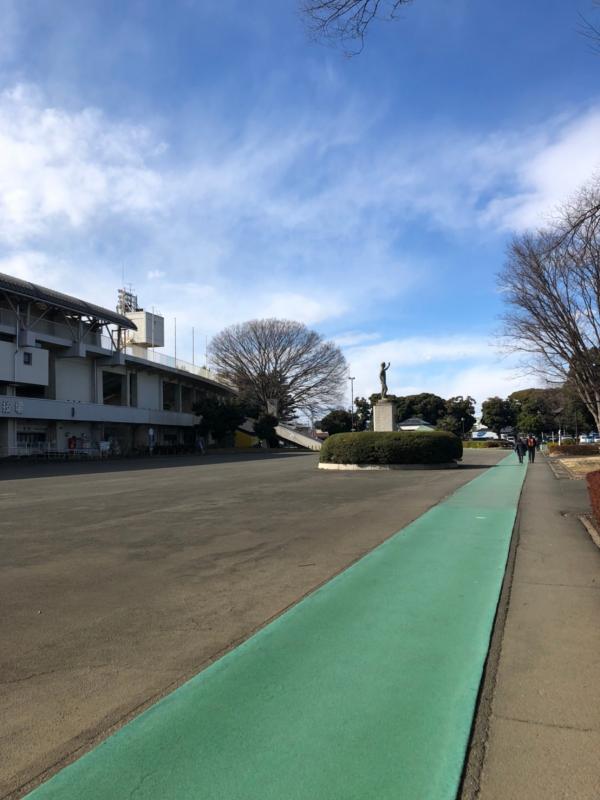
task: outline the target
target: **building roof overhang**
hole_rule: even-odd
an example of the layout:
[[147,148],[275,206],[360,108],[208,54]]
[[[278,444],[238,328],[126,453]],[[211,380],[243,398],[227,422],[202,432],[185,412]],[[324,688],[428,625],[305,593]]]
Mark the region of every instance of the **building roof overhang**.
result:
[[8,295],[55,308],[65,312],[88,317],[104,324],[114,324],[121,328],[132,330],[137,330],[137,326],[128,318],[118,313],[83,300],[0,272],[0,291]]

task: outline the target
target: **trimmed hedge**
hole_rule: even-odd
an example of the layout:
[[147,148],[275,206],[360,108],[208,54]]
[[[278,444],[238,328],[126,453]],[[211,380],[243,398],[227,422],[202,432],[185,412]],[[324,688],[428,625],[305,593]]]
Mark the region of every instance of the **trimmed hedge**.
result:
[[597,444],[587,444],[559,445],[556,443],[548,443],[548,450],[550,455],[575,456],[592,456],[600,454],[600,446]]
[[600,525],[600,471],[595,471],[587,474],[586,478],[591,507],[596,523]]
[[451,462],[462,458],[462,441],[452,433],[440,431],[407,431],[405,432],[358,432],[334,434],[325,441],[320,452],[320,462],[347,464],[434,464]]

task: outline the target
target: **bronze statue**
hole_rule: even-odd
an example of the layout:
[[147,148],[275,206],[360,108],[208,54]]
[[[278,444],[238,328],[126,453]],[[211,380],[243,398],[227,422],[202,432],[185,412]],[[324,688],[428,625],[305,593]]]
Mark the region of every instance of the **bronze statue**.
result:
[[388,388],[386,380],[386,373],[390,366],[390,361],[386,366],[385,362],[382,362],[379,376],[381,384],[381,400],[386,399],[387,395]]

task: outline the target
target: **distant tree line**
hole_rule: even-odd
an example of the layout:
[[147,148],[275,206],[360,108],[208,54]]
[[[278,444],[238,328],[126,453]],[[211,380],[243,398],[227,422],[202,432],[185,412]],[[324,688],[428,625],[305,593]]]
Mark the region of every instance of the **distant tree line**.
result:
[[523,434],[532,433],[538,436],[542,434],[560,430],[567,430],[572,434],[586,433],[596,429],[594,418],[573,389],[569,385],[556,388],[532,388],[515,392],[504,399],[496,396],[487,399],[482,405],[482,423],[499,436],[504,429],[512,429]]

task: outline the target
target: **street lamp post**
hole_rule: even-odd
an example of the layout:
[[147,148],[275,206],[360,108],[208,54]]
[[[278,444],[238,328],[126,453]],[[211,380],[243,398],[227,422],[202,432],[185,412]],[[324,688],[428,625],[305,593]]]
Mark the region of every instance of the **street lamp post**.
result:
[[354,410],[353,389],[353,385],[355,378],[354,376],[349,376],[348,378],[351,384],[351,428],[353,432],[355,428],[354,421]]
[[462,440],[466,439],[465,438],[464,417],[461,417],[462,435]]

